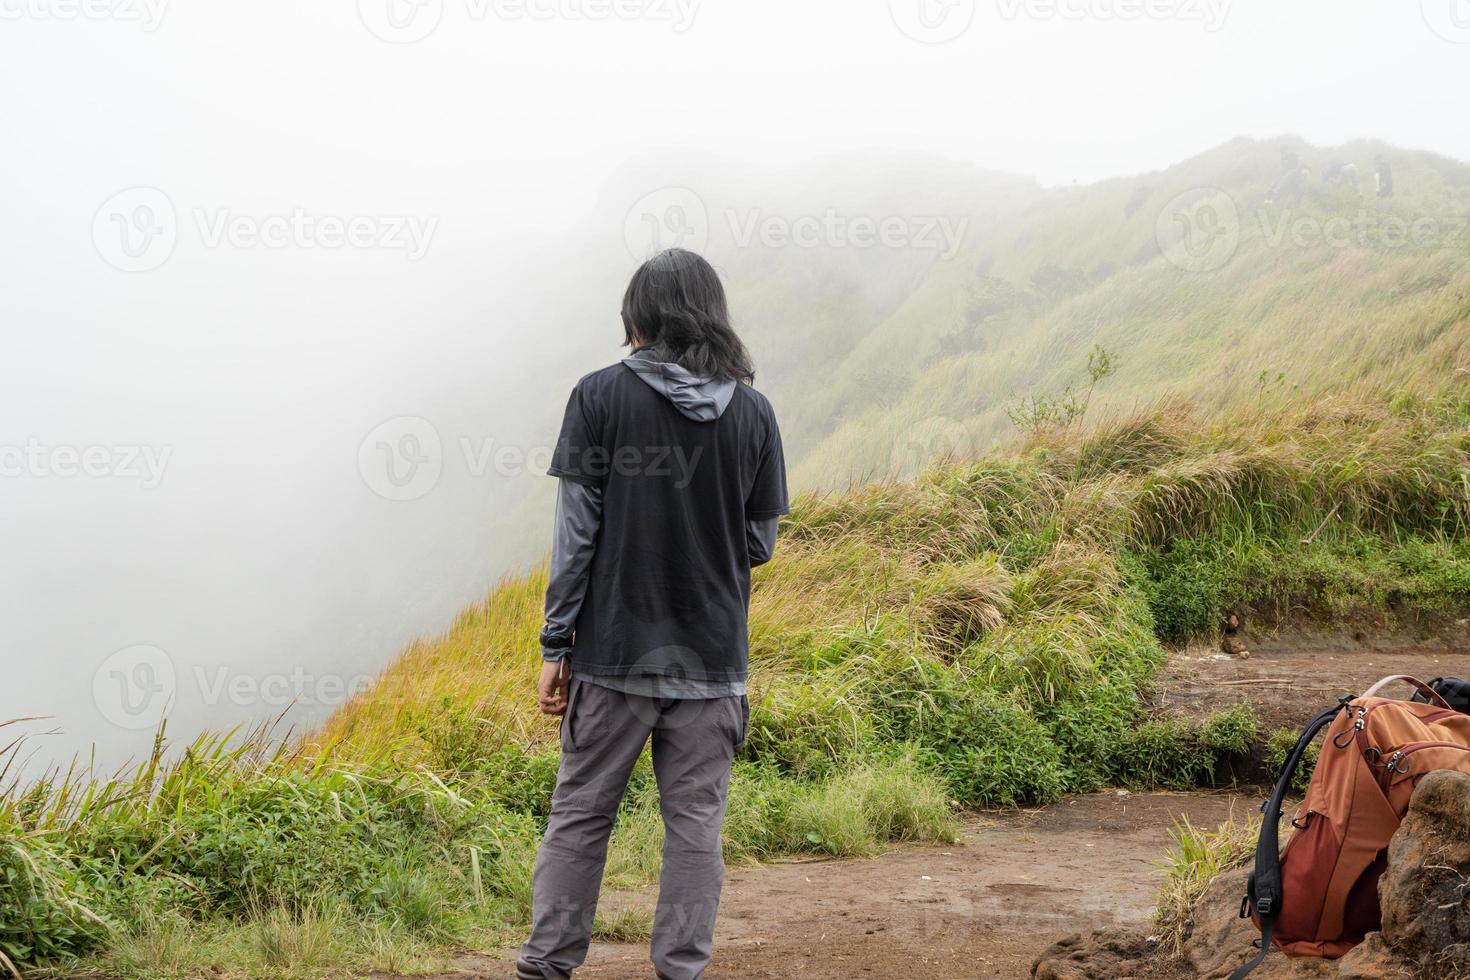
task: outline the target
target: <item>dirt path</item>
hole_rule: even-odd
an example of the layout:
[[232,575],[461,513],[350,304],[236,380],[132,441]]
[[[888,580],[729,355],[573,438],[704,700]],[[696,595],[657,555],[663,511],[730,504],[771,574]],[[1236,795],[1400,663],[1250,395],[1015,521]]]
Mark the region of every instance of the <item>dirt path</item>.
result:
[[[875,859],[787,863],[731,871],[725,889],[710,980],[799,977],[811,980],[848,980],[852,978],[1025,978],[1036,955],[1061,935],[1075,931],[1147,922],[1160,873],[1154,864],[1166,849],[1171,822],[1182,816],[1207,827],[1223,821],[1233,804],[1241,811],[1255,804],[1229,794],[1103,794],[1071,798],[1041,810],[1000,812],[967,816],[958,845],[902,847]],[[644,945],[597,944],[577,977],[589,980],[646,980],[653,975]],[[630,898],[652,905],[653,889]],[[476,973],[496,976],[484,963]]]
[[[1280,727],[1299,728],[1343,693],[1358,693],[1388,674],[1409,674],[1427,681],[1443,676],[1470,677],[1470,654],[1464,643],[1427,645],[1319,634],[1302,638],[1290,637],[1252,643],[1250,656],[1243,659],[1224,655],[1216,648],[1197,644],[1173,653],[1158,679],[1158,700],[1161,708],[1200,717],[1247,699],[1254,706],[1267,732]],[[1409,689],[1400,685],[1387,692],[1392,697],[1407,697]]]
[[[903,846],[875,859],[781,863],[732,871],[726,883],[710,980],[897,978],[918,977],[951,980],[1028,977],[1036,955],[1065,934],[1118,926],[1147,926],[1161,873],[1155,865],[1168,846],[1170,828],[1181,816],[1208,828],[1223,822],[1233,805],[1242,814],[1257,806],[1257,794],[1123,794],[1110,792],[1068,799],[1041,810],[989,812],[965,817],[961,842],[950,847]],[[1470,676],[1470,655],[1463,623],[1455,626],[1463,635],[1426,645],[1317,635],[1254,642],[1249,658],[1225,657],[1215,648],[1198,646],[1174,652],[1159,679],[1158,707],[1200,717],[1243,700],[1252,701],[1266,728],[1297,727],[1343,692],[1356,692],[1389,673]],[[596,944],[578,980],[645,980],[653,975],[644,944]],[[493,954],[466,959],[458,976],[509,977],[510,961]],[[606,897],[607,904],[654,904],[651,888]]]

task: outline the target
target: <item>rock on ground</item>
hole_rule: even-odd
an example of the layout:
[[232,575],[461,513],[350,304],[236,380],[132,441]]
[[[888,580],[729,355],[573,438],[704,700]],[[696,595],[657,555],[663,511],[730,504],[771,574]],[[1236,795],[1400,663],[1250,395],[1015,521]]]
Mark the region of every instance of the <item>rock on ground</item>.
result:
[[1425,776],[1413,795],[1408,813],[1389,845],[1389,867],[1380,881],[1380,899],[1383,916],[1383,937],[1388,944],[1428,974],[1436,976],[1470,976],[1470,776],[1442,770]]
[[[1252,980],[1291,980],[1314,977],[1342,980],[1401,980],[1470,978],[1470,776],[1448,771],[1428,774],[1418,786],[1406,817],[1389,846],[1389,867],[1379,884],[1384,927],[1340,960],[1291,959],[1274,952],[1252,976]],[[1250,920],[1238,918],[1249,868],[1220,875],[1198,903],[1182,960],[1169,962],[1164,950],[1138,932],[1107,931],[1069,937],[1053,945],[1036,962],[1032,975],[1040,980],[1098,980],[1181,977],[1221,980],[1254,955],[1251,943],[1259,934]]]
[[1050,947],[1033,967],[1032,976],[1038,980],[1119,980],[1140,978],[1175,978],[1186,975],[1169,962],[1166,954],[1157,941],[1151,941],[1146,937],[1129,933],[1097,931],[1087,936],[1079,935],[1066,938]]

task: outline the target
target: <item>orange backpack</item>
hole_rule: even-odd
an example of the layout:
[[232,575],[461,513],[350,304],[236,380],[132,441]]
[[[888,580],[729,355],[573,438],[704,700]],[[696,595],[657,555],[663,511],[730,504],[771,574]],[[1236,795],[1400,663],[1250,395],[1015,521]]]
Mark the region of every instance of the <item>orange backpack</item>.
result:
[[[1383,679],[1357,699],[1347,695],[1309,724],[1288,758],[1268,803],[1241,917],[1252,916],[1262,931],[1259,956],[1233,973],[1230,980],[1242,980],[1264,960],[1273,943],[1288,956],[1340,957],[1381,926],[1377,884],[1386,864],[1387,847],[1406,812],[1412,792],[1422,776],[1434,770],[1451,769],[1470,774],[1470,716],[1454,710],[1434,687],[1402,675]],[[1313,738],[1325,727],[1328,732],[1304,801],[1291,822],[1295,830],[1284,851],[1279,848],[1279,824],[1294,773]],[[1426,702],[1392,700],[1376,694],[1396,680],[1414,685]]]

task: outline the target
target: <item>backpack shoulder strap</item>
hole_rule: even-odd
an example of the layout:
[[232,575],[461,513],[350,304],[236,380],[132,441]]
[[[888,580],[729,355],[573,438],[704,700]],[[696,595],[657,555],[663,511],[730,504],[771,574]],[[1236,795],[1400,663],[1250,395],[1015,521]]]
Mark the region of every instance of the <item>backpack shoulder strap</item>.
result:
[[1263,808],[1264,816],[1255,856],[1254,870],[1249,879],[1248,892],[1242,908],[1242,918],[1254,913],[1261,927],[1260,954],[1231,974],[1230,980],[1243,980],[1261,964],[1270,952],[1275,923],[1281,908],[1282,888],[1279,825],[1284,813],[1284,802],[1305,752],[1318,733],[1332,722],[1355,699],[1346,695],[1333,707],[1322,712],[1308,724],[1287,759],[1270,798]]
[[1262,964],[1271,951],[1275,920],[1275,916],[1263,917],[1261,923],[1260,951],[1252,960],[1243,965],[1230,975],[1229,980],[1242,980]]
[[1444,697],[1429,684],[1408,675],[1392,675],[1381,680],[1373,685],[1363,693],[1363,697],[1377,696],[1379,692],[1391,684],[1398,682],[1404,682],[1413,687],[1428,699],[1429,703],[1435,704],[1443,708],[1453,710]]

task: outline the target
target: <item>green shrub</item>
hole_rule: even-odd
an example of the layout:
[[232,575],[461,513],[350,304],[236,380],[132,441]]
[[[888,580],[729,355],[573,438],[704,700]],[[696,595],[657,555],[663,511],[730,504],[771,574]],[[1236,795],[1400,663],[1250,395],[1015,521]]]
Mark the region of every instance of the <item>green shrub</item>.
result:
[[1214,785],[1222,772],[1245,760],[1255,743],[1258,729],[1257,716],[1247,704],[1241,704],[1212,716],[1203,723],[1183,718],[1168,718],[1153,720],[1126,730],[1118,742],[1110,764],[1114,778],[1127,785],[1144,788],[1186,789],[1201,785]]
[[796,792],[784,816],[785,850],[816,850],[839,856],[871,854],[884,842],[909,840],[954,841],[957,837],[957,828],[943,784],[920,768],[911,756],[873,762]]
[[1240,576],[1237,564],[1219,538],[1178,539],[1142,552],[1139,557],[1146,575],[1144,587],[1157,634],[1164,642],[1181,643],[1193,637],[1217,633],[1234,593],[1238,595]]
[[[1298,741],[1301,733],[1295,729],[1281,728],[1272,732],[1266,743],[1264,765],[1273,782],[1278,779],[1285,766],[1287,759]],[[1320,737],[1308,747],[1292,780],[1291,788],[1297,793],[1305,793],[1315,768],[1321,749],[1322,743]]]
[[1219,760],[1246,757],[1257,742],[1259,732],[1259,718],[1248,703],[1243,702],[1210,716],[1201,730],[1199,739],[1201,748]]
[[848,667],[782,676],[759,696],[753,699],[744,755],[753,761],[773,765],[786,773],[805,778],[816,778],[831,772],[838,762],[857,753],[871,739],[871,725],[861,699],[862,676]]
[[1111,763],[1116,748],[1142,710],[1139,696],[1132,686],[1112,681],[1104,681],[1096,686],[1039,710],[1038,716],[1051,738],[1060,747],[1064,790],[1068,792],[1087,792],[1102,788],[1113,778]]
[[1214,832],[1195,827],[1187,818],[1178,821],[1171,833],[1173,844],[1162,864],[1166,876],[1155,906],[1155,923],[1162,931],[1174,956],[1182,953],[1184,941],[1192,925],[1195,908],[1201,897],[1220,874],[1244,866],[1252,857],[1261,826],[1260,817],[1250,813],[1238,818],[1233,808],[1226,821]]
[[1050,739],[1047,731],[1023,705],[989,687],[983,679],[956,667],[915,657],[882,679],[882,693],[872,697],[875,732],[886,743],[915,743],[920,757],[943,775],[955,799],[965,806],[1010,805],[1053,800],[1062,792],[1063,780],[1058,746]]

